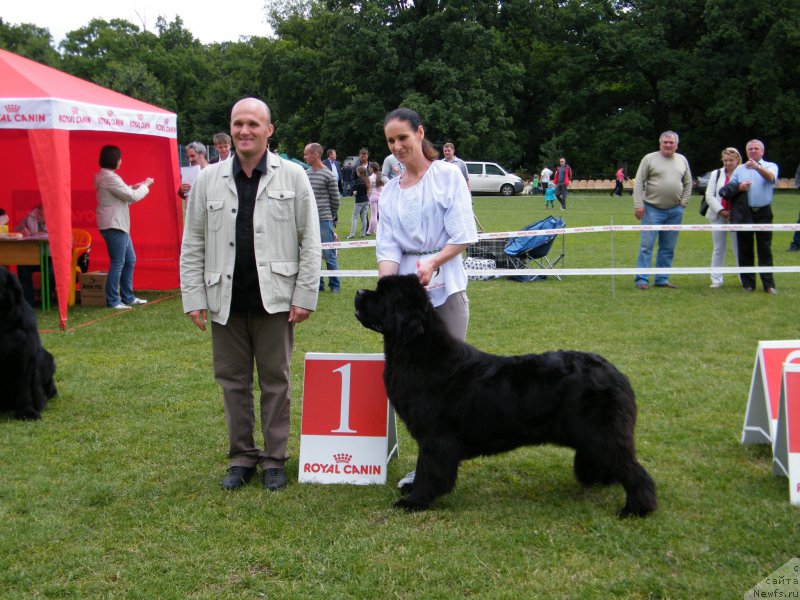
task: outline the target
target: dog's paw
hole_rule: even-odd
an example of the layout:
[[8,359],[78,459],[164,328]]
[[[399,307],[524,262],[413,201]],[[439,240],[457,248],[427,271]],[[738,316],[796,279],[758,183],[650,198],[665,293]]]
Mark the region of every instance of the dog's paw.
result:
[[41,419],[41,415],[40,412],[32,408],[28,408],[18,412],[16,416],[20,420],[32,421]]
[[642,518],[647,516],[649,513],[653,512],[653,509],[639,508],[629,508],[627,505],[618,511],[617,515],[620,519],[624,519],[632,517],[638,517]]
[[417,512],[425,510],[428,508],[428,505],[421,505],[417,503],[409,501],[409,498],[402,498],[394,503],[394,507],[403,510],[407,512]]

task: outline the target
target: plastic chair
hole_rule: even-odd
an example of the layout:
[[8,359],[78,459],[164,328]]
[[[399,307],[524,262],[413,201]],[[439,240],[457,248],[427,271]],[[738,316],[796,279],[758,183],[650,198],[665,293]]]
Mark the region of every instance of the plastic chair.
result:
[[91,234],[87,231],[80,229],[72,228],[72,235],[73,242],[72,246],[71,279],[68,305],[72,307],[75,303],[75,296],[76,284],[80,276],[81,272],[78,261],[81,255],[90,251],[91,243],[92,239]]

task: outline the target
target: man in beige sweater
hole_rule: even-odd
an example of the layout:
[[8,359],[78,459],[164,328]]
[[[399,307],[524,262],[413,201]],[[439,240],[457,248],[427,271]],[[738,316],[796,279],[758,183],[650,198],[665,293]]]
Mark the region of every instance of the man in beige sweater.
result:
[[[682,223],[684,209],[690,197],[692,186],[692,178],[687,158],[676,152],[679,140],[678,134],[667,130],[659,137],[660,151],[648,154],[643,158],[636,173],[634,191],[634,202],[635,216],[645,225],[678,225]],[[636,268],[651,269],[653,249],[658,238],[658,249],[656,259],[656,268],[671,268],[679,231],[641,231],[639,255]],[[676,288],[675,284],[669,283],[669,274],[656,274],[654,280],[655,287]],[[636,287],[645,290],[649,288],[649,274],[637,274],[635,280]]]

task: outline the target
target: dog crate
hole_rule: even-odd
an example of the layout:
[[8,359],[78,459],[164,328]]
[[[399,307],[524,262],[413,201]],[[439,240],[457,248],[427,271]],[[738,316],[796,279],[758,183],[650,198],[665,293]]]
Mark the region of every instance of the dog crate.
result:
[[496,268],[501,269],[507,269],[516,268],[512,262],[511,257],[505,254],[504,250],[507,240],[505,239],[483,239],[472,245],[468,246],[467,251],[467,256],[472,258],[481,259],[489,259],[495,262]]
[[[511,278],[521,281],[529,281],[543,278],[561,262],[565,259],[565,237],[562,233],[543,236],[519,237],[508,239],[483,239],[467,248],[467,260],[472,259],[482,261],[487,260],[494,261],[496,269],[521,269],[540,268],[543,272],[541,276],[515,276]],[[524,227],[522,231],[560,229],[565,225],[563,219],[550,216],[537,222]],[[559,255],[553,261],[547,256],[558,237],[561,237]],[[554,273],[549,273],[560,281],[559,276]]]

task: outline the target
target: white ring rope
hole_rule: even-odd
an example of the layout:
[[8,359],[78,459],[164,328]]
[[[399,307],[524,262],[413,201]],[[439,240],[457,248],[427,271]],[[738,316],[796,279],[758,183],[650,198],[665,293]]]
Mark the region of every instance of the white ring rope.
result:
[[[709,267],[653,268],[638,268],[520,269],[467,270],[467,276],[521,276],[550,274],[556,276],[583,275],[606,276],[613,275],[662,274],[703,274],[712,273],[729,274],[752,273],[791,273],[800,272],[800,265],[785,267]],[[687,225],[614,225],[520,231],[494,232],[478,234],[480,240],[557,235],[627,231],[724,231],[728,232],[745,231],[800,231],[800,222],[791,224],[729,224]],[[378,270],[348,270],[334,271],[322,270],[321,277],[363,277],[374,278],[378,276]],[[376,247],[376,239],[365,240],[323,243],[322,249],[342,249],[372,247]]]

